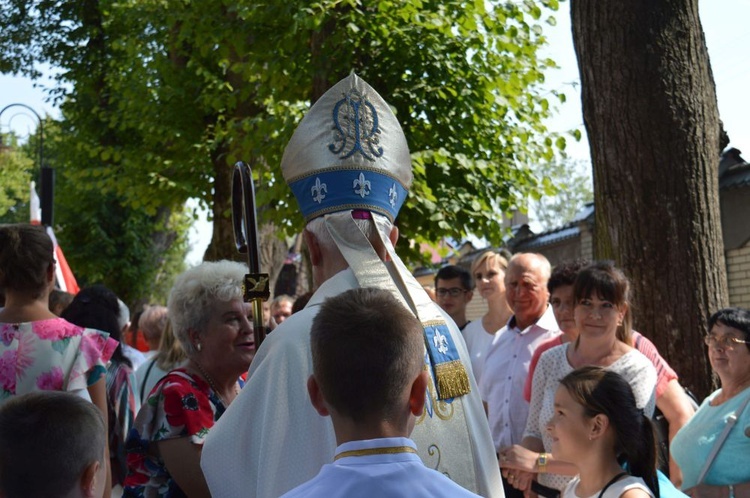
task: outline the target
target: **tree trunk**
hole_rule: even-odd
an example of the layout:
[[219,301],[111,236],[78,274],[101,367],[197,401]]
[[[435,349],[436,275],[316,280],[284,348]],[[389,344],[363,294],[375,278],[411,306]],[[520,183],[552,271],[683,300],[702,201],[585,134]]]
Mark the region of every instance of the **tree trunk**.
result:
[[211,261],[225,259],[246,262],[246,257],[238,252],[235,245],[232,221],[231,202],[233,166],[227,164],[225,145],[212,153],[211,158],[214,168],[214,181],[212,210],[213,214],[213,229],[211,241],[204,254],[204,260]]
[[593,161],[596,217],[596,257],[614,259],[632,279],[635,327],[653,340],[662,354],[681,377],[681,382],[702,398],[712,390],[712,377],[703,340],[708,315],[728,303],[718,195],[718,174],[720,127],[715,89],[698,12],[698,0],[572,0],[571,8],[574,42],[581,74],[583,113]]

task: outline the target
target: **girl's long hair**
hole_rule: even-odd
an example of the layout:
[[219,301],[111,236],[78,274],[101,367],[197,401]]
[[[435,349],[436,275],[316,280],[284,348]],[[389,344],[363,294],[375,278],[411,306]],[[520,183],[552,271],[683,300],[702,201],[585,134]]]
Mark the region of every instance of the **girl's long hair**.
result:
[[629,383],[617,373],[597,366],[585,366],[566,375],[560,382],[561,386],[565,387],[573,399],[582,406],[587,417],[593,417],[599,414],[605,414],[609,420],[609,424],[615,434],[616,443],[614,450],[620,464],[626,464],[631,475],[642,478],[656,498],[660,497],[657,472],[657,445],[654,428],[651,421],[637,405],[633,391]]

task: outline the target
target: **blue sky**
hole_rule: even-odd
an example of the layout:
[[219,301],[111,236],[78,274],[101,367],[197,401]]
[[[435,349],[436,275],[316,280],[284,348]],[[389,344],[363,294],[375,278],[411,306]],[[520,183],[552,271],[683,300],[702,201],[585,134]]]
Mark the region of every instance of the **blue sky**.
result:
[[[703,26],[715,81],[720,115],[731,141],[729,145],[745,152],[744,157],[750,160],[750,99],[748,93],[750,74],[750,58],[747,53],[747,21],[750,17],[750,0],[704,0],[699,4],[701,21]],[[576,128],[581,129],[584,139],[579,143],[568,142],[568,154],[575,158],[590,159],[583,123],[580,100],[580,86],[576,86],[580,81],[572,39],[568,0],[560,4],[556,27],[546,30],[550,42],[544,53],[557,62],[561,69],[548,73],[546,83],[549,88],[565,92],[568,99],[554,118],[549,121],[549,128],[554,131],[563,131]]]
[[[720,114],[731,140],[730,145],[744,151],[746,159],[750,159],[750,100],[747,89],[750,76],[750,58],[747,54],[746,23],[750,16],[750,0],[705,0],[700,3],[700,14],[705,34],[715,80]],[[588,144],[585,138],[580,102],[578,70],[572,40],[569,11],[569,1],[561,2],[555,27],[545,27],[550,44],[543,53],[558,62],[560,69],[547,74],[546,87],[551,90],[565,91],[568,101],[559,107],[559,113],[547,122],[550,130],[561,132],[578,128],[583,132],[584,139],[577,143],[569,139],[567,152],[573,159],[589,160]],[[29,105],[41,114],[59,115],[57,110],[46,101],[41,86],[52,84],[49,80],[35,84],[27,79],[0,75],[0,110],[10,103],[19,102]],[[0,119],[0,131],[5,132],[11,127],[23,136],[36,131],[36,119],[28,112],[18,107],[5,112]],[[193,249],[187,261],[191,264],[199,262],[211,236],[211,224],[200,220],[191,231],[191,242]]]

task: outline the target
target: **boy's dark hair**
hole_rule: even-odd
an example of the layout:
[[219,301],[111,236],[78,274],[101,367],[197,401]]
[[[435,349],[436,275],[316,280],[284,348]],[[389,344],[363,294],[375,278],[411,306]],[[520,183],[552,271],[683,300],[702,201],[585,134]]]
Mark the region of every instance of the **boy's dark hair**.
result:
[[590,265],[590,261],[583,259],[576,259],[574,260],[564,261],[554,267],[547,285],[550,294],[559,287],[566,286],[573,286],[579,272],[584,268]]
[[307,304],[312,296],[314,292],[310,291],[297,297],[294,301],[292,308],[292,315],[304,309]]
[[466,290],[470,291],[474,289],[474,282],[470,272],[462,267],[455,265],[448,265],[443,267],[436,273],[434,281],[435,286],[437,287],[439,279],[448,280],[456,278],[460,279],[462,287]]
[[400,399],[405,386],[414,380],[423,367],[424,351],[424,338],[422,325],[409,310],[388,291],[374,288],[361,288],[351,290],[325,300],[313,322],[311,332],[311,346],[314,376],[327,403],[339,413],[357,423],[390,418],[398,412]]
[[8,400],[0,408],[0,493],[7,498],[55,498],[66,495],[79,481],[85,469],[95,461],[104,466],[105,431],[103,417],[95,405],[71,393],[51,391],[41,391],[18,396]]

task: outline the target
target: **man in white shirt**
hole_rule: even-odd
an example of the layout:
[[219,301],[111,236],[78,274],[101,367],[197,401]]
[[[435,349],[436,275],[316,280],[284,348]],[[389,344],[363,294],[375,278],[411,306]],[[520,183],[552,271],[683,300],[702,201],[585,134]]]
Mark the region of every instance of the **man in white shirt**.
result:
[[[521,442],[530,404],[523,398],[523,389],[528,373],[530,360],[538,344],[559,334],[559,329],[548,301],[549,297],[547,285],[551,272],[550,262],[543,255],[528,253],[518,253],[510,261],[505,276],[506,298],[514,314],[508,324],[497,333],[487,352],[479,389],[488,417],[494,443],[496,450]],[[503,477],[506,497],[522,497],[523,493],[510,486]]]

